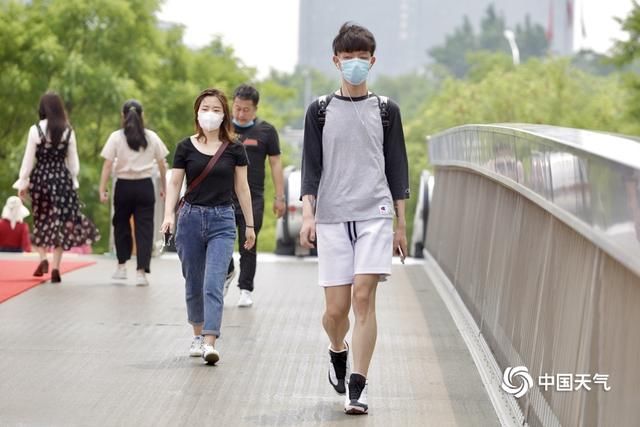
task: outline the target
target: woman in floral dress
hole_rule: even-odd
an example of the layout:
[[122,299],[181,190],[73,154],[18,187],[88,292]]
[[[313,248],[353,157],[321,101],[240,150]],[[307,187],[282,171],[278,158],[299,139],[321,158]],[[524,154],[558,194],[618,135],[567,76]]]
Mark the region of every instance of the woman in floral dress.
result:
[[39,122],[30,128],[25,152],[18,180],[13,187],[18,190],[18,195],[24,199],[30,193],[32,204],[34,226],[32,242],[40,257],[40,262],[33,275],[40,276],[48,272],[47,248],[53,248],[53,258],[51,276],[51,281],[55,283],[61,281],[59,269],[63,251],[74,247],[93,243],[99,239],[99,233],[94,224],[80,212],[80,203],[77,195],[79,164],[75,134],[69,123],[61,98],[56,93],[48,92],[41,97],[39,109]]

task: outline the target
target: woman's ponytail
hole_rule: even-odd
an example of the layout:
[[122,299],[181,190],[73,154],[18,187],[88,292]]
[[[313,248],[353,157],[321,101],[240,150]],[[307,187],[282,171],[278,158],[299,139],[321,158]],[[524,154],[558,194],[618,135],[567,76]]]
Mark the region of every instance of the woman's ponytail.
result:
[[129,147],[135,151],[139,151],[141,147],[146,150],[147,144],[144,129],[144,122],[142,116],[142,105],[136,100],[130,100],[125,102],[122,109],[124,133]]

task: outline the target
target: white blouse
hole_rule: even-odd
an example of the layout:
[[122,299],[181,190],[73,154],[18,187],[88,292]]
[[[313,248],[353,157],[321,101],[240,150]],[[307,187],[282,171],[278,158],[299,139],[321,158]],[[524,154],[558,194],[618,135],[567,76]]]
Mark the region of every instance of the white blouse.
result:
[[[19,190],[28,189],[30,175],[35,165],[36,159],[36,152],[37,146],[41,141],[36,125],[32,125],[29,131],[26,148],[19,174],[19,179],[13,184],[13,188]],[[72,177],[74,190],[79,188],[78,176],[79,172],[79,161],[76,142],[75,132],[72,130],[66,157],[66,165]],[[43,133],[47,136],[47,120],[45,119],[38,122]]]
[[146,148],[135,151],[128,146],[125,134],[123,129],[119,129],[110,135],[100,155],[105,159],[115,162],[113,170],[115,178],[124,179],[137,180],[151,177],[155,162],[162,163],[169,152],[165,145],[156,133],[148,129],[144,129],[146,139],[148,144]]

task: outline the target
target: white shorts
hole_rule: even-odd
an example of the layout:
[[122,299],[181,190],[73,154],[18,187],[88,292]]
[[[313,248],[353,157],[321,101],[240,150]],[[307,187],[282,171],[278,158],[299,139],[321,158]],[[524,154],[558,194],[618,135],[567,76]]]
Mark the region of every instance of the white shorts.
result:
[[389,218],[331,224],[316,224],[316,232],[319,274],[319,285],[325,287],[353,284],[355,274],[380,274],[380,281],[384,281],[391,273],[393,237],[393,220]]

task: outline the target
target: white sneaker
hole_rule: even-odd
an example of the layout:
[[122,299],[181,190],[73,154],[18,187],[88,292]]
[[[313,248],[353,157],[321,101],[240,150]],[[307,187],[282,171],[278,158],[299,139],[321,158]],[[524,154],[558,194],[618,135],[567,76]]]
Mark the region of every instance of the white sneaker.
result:
[[213,346],[209,344],[203,343],[202,348],[202,356],[206,364],[213,365],[219,361],[220,357],[220,356],[217,350],[215,350]]
[[348,385],[348,391],[345,400],[344,410],[346,414],[357,415],[366,414],[368,410],[367,393],[368,395],[368,383],[365,377],[356,373],[351,373]]
[[150,284],[149,283],[144,272],[139,272],[141,271],[137,272],[135,283],[136,286],[147,286]]
[[238,307],[251,307],[253,303],[251,296],[251,291],[246,290],[242,289],[240,293],[240,297],[237,304]]
[[127,279],[127,271],[125,266],[121,266],[119,264],[116,270],[112,276],[112,279],[119,280],[123,280]]
[[202,357],[203,353],[203,337],[201,336],[194,336],[189,350],[189,356],[192,357]]
[[227,275],[224,284],[223,297],[226,296],[226,295],[231,284],[236,274],[236,270],[235,269],[228,273]]

